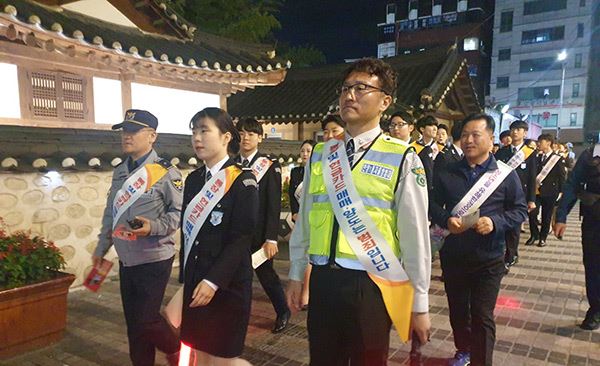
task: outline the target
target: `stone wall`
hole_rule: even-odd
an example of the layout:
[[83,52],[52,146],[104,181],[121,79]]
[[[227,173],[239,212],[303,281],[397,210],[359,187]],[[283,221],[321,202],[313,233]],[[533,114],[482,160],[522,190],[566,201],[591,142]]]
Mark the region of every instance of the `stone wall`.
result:
[[[73,286],[80,286],[91,269],[91,256],[96,246],[107,195],[112,177],[112,171],[53,171],[46,173],[21,173],[0,171],[0,216],[8,227],[8,231],[25,230],[53,241],[60,249],[66,261],[65,271],[77,276]],[[289,240],[290,228],[289,212],[282,212],[279,240],[285,242]],[[118,259],[113,247],[105,258],[114,262],[113,272],[116,273],[118,266]],[[192,170],[181,170],[184,177]],[[176,246],[179,247],[179,234],[176,234]]]

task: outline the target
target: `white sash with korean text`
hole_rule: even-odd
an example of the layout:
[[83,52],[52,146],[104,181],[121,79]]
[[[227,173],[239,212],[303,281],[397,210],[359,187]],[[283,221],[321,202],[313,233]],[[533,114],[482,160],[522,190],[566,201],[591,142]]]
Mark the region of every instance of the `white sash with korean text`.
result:
[[159,164],[152,163],[150,164],[146,164],[141,167],[133,174],[126,179],[122,186],[116,194],[112,206],[112,217],[113,219],[112,228],[114,232],[119,219],[125,211],[167,173],[167,169]]
[[547,176],[561,158],[561,156],[554,154],[550,157],[549,161],[543,166],[543,167],[539,174],[537,175],[536,180],[537,185],[539,186]]
[[258,183],[259,183],[273,163],[269,158],[265,157],[259,157],[251,167],[252,171],[255,176]]
[[331,139],[324,145],[323,162],[323,177],[329,198],[332,204],[334,214],[344,235],[361,264],[367,272],[390,281],[407,281],[408,277],[400,262],[368,213],[352,179],[351,170],[346,153],[344,142],[337,139]]
[[209,215],[217,204],[224,196],[231,185],[227,180],[227,174],[230,167],[226,169],[222,169],[213,176],[204,185],[200,191],[190,202],[186,208],[183,218],[182,229],[184,244],[184,271],[188,256],[191,250],[193,241]]
[[303,182],[299,182],[301,183],[299,184],[294,192],[294,196],[297,201],[300,202],[301,196],[302,198],[303,188]]

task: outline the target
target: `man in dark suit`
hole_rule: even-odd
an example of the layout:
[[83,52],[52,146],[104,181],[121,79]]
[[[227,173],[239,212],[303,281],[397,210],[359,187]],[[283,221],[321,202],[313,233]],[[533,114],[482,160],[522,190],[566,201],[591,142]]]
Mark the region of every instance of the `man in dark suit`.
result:
[[437,134],[437,129],[438,123],[434,116],[426,116],[419,119],[416,124],[418,132],[421,134],[422,138],[416,141],[411,144],[417,153],[423,164],[427,180],[428,190],[431,191],[433,184],[433,169],[434,161],[438,152],[438,148],[434,141]]
[[[531,154],[522,164],[515,168],[520,180],[528,206],[528,211],[533,210],[536,206],[535,202],[536,198],[536,185],[535,181],[537,173],[537,162],[534,154]],[[507,163],[513,156],[516,153],[523,148],[526,134],[528,130],[528,124],[520,120],[515,120],[510,126],[511,145],[499,149],[495,156],[497,160]],[[511,230],[506,230],[506,250],[505,261],[508,268],[517,263],[518,259],[518,247],[520,236],[520,225]]]
[[268,296],[277,314],[276,321],[272,331],[277,334],[286,328],[291,314],[286,301],[284,291],[280,279],[273,267],[273,258],[278,252],[277,238],[279,226],[281,206],[281,169],[278,161],[272,161],[265,155],[259,153],[258,145],[262,140],[263,131],[262,126],[256,119],[248,118],[238,122],[236,126],[241,135],[240,155],[235,159],[244,166],[253,168],[259,159],[269,159],[265,174],[257,177],[259,188],[259,211],[256,229],[251,248],[252,252],[263,249],[269,259],[255,270],[260,283]]
[[[562,192],[562,187],[565,180],[565,163],[564,159],[552,151],[553,136],[549,134],[541,134],[538,139],[538,147],[541,153],[536,156],[538,167],[537,171],[538,191],[536,208],[529,213],[529,222],[531,233],[531,237],[526,241],[525,245],[532,245],[539,239],[538,246],[542,247],[546,246],[546,241],[550,228],[553,210],[555,204],[559,196]],[[542,214],[541,233],[537,223],[537,218],[539,211],[541,205]]]
[[452,139],[452,144],[440,152],[436,158],[434,162],[434,171],[437,171],[439,169],[445,169],[447,165],[462,160],[464,154],[460,146],[460,139],[462,124],[460,121],[455,121],[450,131]]

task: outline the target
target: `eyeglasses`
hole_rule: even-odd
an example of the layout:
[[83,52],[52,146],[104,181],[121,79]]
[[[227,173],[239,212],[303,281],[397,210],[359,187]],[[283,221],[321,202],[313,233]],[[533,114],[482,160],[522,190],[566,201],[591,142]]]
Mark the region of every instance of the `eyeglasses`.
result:
[[402,122],[398,123],[391,123],[389,126],[390,129],[398,129],[408,125],[408,123],[406,122]]
[[356,83],[352,85],[343,85],[337,88],[336,91],[338,95],[345,95],[351,92],[356,96],[362,96],[375,91],[380,91],[387,95],[391,95],[387,91],[381,88],[373,86],[368,84],[360,83]]

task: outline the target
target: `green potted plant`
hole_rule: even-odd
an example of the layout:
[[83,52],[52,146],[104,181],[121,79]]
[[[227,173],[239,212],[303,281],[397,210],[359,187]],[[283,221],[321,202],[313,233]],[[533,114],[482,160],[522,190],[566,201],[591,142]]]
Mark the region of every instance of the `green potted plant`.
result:
[[64,267],[65,262],[58,248],[51,242],[39,236],[34,236],[24,231],[8,232],[0,219],[0,358],[10,357],[28,350],[48,345],[61,339],[66,325],[67,295],[69,287],[75,279],[73,275],[60,272]]

